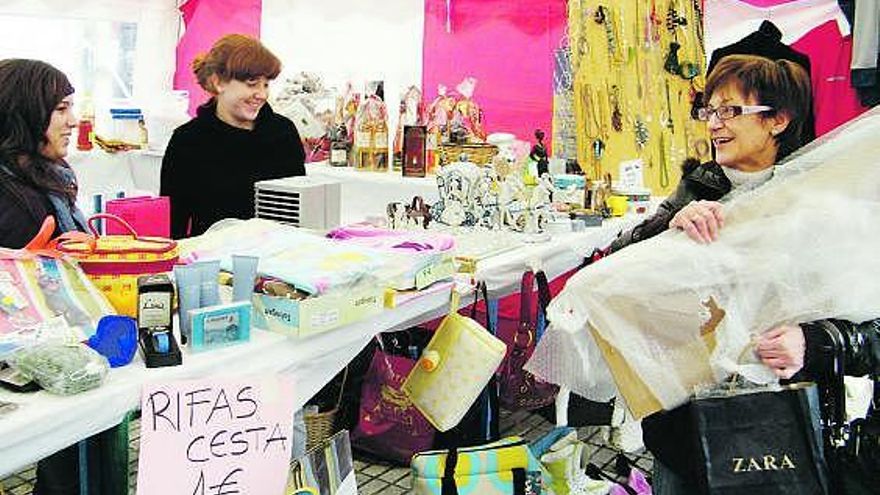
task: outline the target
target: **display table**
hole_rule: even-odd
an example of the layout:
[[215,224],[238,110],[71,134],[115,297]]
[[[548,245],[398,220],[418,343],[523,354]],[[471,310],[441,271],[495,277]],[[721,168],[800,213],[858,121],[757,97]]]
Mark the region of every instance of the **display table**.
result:
[[[424,295],[366,320],[325,333],[303,338],[293,338],[254,329],[250,343],[206,353],[192,354],[184,348],[184,364],[178,367],[146,369],[139,354],[131,365],[112,370],[104,385],[95,390],[69,397],[61,397],[42,392],[31,394],[15,394],[0,390],[0,400],[18,403],[19,409],[0,418],[0,476],[4,476],[60,449],[120,423],[128,412],[139,407],[141,387],[146,383],[223,376],[283,374],[293,377],[296,390],[295,405],[300,407],[353,358],[379,332],[403,329],[441,316],[448,311],[449,290],[428,290]],[[604,246],[623,228],[637,221],[638,217],[610,220],[602,227],[558,236],[550,241],[506,252],[479,262],[475,278],[487,281],[494,298],[518,291],[521,274],[537,263],[541,265],[550,279],[576,267],[594,248]],[[466,305],[470,298],[463,298]]]
[[26,465],[87,437],[120,423],[128,412],[139,408],[141,388],[147,383],[214,377],[284,374],[293,377],[295,385],[295,404],[298,409],[353,358],[378,331],[402,329],[443,315],[448,310],[449,290],[432,293],[372,318],[333,331],[300,339],[254,329],[249,343],[205,353],[193,354],[184,347],[183,366],[146,369],[139,353],[128,366],[112,370],[104,384],[99,388],[73,396],[63,397],[43,392],[22,395],[0,390],[0,400],[18,403],[19,409],[0,418],[0,476],[5,476]]

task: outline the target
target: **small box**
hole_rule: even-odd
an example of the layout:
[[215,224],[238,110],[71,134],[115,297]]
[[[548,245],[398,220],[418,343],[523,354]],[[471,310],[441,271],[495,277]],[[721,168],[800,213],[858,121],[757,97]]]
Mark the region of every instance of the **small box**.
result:
[[255,326],[275,332],[295,336],[304,336],[331,330],[363,319],[381,312],[384,305],[383,289],[378,286],[358,289],[342,291],[301,300],[256,293],[253,296]]
[[189,311],[189,316],[192,321],[192,340],[190,344],[194,353],[233,345],[249,341],[250,337],[252,303],[247,301],[206,307]]
[[404,131],[403,154],[402,175],[405,177],[425,177],[427,169],[427,156],[426,152],[427,130],[425,126],[405,126]]

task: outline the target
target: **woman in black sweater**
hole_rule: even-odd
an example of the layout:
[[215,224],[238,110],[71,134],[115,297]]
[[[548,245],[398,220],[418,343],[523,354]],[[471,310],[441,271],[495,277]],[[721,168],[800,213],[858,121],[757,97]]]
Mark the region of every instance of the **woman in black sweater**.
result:
[[243,35],[227,35],[217,41],[208,53],[195,59],[192,66],[199,83],[213,98],[198,108],[196,117],[175,130],[164,155],[161,174],[161,194],[171,199],[171,237],[182,238],[201,234],[216,221],[226,218],[252,218],[254,214],[254,183],[258,181],[305,174],[304,162],[305,154],[297,129],[289,119],[274,113],[266,102],[269,82],[280,74],[281,61],[257,40]]

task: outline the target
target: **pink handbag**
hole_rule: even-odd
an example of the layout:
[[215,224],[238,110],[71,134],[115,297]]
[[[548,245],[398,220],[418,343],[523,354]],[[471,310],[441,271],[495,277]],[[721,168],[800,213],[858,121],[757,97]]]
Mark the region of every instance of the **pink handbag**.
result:
[[[139,196],[111,200],[107,202],[105,207],[106,213],[115,215],[126,221],[139,235],[170,238],[170,202],[168,197]],[[106,235],[128,234],[128,231],[119,224],[114,222],[108,222],[106,226]]]
[[363,382],[358,423],[352,433],[352,442],[357,448],[370,452],[383,458],[408,465],[412,456],[416,453],[431,449],[434,441],[435,429],[401,389],[401,385],[416,363],[413,359],[394,355],[377,348]]

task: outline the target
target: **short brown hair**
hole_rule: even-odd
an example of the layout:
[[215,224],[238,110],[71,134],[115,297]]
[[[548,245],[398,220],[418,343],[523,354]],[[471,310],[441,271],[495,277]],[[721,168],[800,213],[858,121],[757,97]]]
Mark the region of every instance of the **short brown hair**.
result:
[[790,118],[790,122],[786,129],[775,137],[778,148],[776,159],[780,160],[806,143],[804,124],[810,112],[812,101],[810,78],[807,72],[797,63],[783,59],[775,61],[764,57],[749,55],[728,55],[720,60],[708,77],[704,94],[704,104],[707,104],[712,95],[717,89],[731,83],[736,85],[745,97],[752,96],[759,104],[773,107],[772,115],[779,112],[786,113]]
[[216,94],[216,90],[209,80],[210,76],[216,74],[223,82],[232,79],[243,81],[262,76],[272,79],[276,78],[281,70],[281,61],[258,40],[248,36],[239,34],[228,34],[216,41],[208,53],[199,55],[192,61],[192,68],[200,86],[211,94]]

